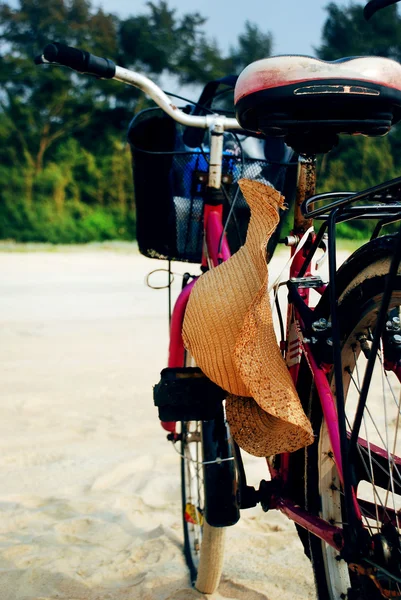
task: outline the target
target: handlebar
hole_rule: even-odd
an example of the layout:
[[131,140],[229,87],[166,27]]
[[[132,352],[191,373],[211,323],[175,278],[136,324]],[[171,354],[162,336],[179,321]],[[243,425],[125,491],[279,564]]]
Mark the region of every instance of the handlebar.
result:
[[53,42],[45,47],[43,51],[43,55],[35,58],[35,64],[50,63],[57,64],[69,67],[81,73],[85,73],[102,78],[111,79],[115,76],[116,66],[110,59],[98,57],[89,53],[89,52],[72,47],[57,42]]
[[42,55],[35,58],[35,64],[53,64],[66,66],[78,72],[87,74],[106,79],[113,79],[138,88],[151,97],[160,108],[176,121],[185,126],[207,129],[219,125],[225,130],[241,129],[236,119],[216,114],[211,114],[204,116],[189,115],[180,110],[163,91],[158,85],[144,75],[116,65],[109,59],[95,56],[86,51],[65,45],[57,42],[53,42],[45,47]]

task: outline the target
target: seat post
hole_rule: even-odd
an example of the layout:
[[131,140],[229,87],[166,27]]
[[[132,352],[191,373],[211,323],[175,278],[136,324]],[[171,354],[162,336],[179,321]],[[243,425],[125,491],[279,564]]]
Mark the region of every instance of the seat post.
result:
[[294,210],[294,234],[303,233],[309,229],[312,225],[313,221],[312,219],[307,219],[302,215],[301,206],[304,201],[316,193],[316,155],[312,155],[308,156],[304,155],[299,155],[298,162],[297,183],[296,198]]

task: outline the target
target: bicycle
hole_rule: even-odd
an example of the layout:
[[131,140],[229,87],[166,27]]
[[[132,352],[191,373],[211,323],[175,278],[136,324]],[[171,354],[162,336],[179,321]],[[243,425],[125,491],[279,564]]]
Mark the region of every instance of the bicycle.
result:
[[[113,79],[141,88],[171,118],[187,127],[210,129],[210,147],[203,157],[208,163],[207,187],[195,168],[195,181],[203,202],[201,270],[210,273],[231,258],[223,216],[222,176],[232,185],[236,180],[235,169],[245,167],[240,157],[223,155],[223,131],[254,131],[283,136],[299,155],[293,232],[282,241],[291,248],[290,280],[275,283],[288,289],[287,323],[285,327],[281,303],[275,298],[281,329],[280,347],[305,412],[313,428],[314,443],[295,451],[267,457],[271,480],[261,481],[258,491],[247,484],[240,448],[231,435],[225,408],[227,393],[202,373],[183,346],[182,331],[185,312],[197,279],[184,277],[183,288],[172,312],[169,363],[155,389],[155,402],[169,440],[180,446],[185,554],[193,583],[201,592],[210,593],[218,586],[223,562],[225,528],[239,521],[240,511],[260,503],[265,511],[278,509],[295,522],[306,553],[312,562],[319,599],[358,599],[401,598],[401,551],[400,532],[401,460],[398,446],[401,330],[401,233],[380,236],[383,227],[401,220],[401,177],[363,191],[315,194],[316,154],[329,151],[340,133],[384,134],[401,116],[401,85],[391,87],[385,77],[388,67],[401,83],[401,66],[386,59],[377,59],[378,76],[350,77],[348,68],[372,65],[371,59],[351,59],[337,64],[299,57],[277,57],[254,63],[243,72],[236,84],[237,120],[211,112],[207,115],[182,113],[155,84],[143,76],[76,49],[53,43],[46,47],[37,62],[58,63],[96,76]],[[355,219],[377,219],[372,237],[337,270],[336,263],[336,224]],[[329,251],[329,283],[313,272],[318,248]],[[381,388],[383,415],[375,421],[377,388]],[[285,79],[285,67],[301,70],[295,80]],[[321,296],[313,310],[309,305],[312,288]],[[376,9],[390,2],[375,0],[366,6]],[[176,251],[182,237],[176,233],[172,242]],[[152,255],[169,258],[169,254],[156,249]],[[311,229],[314,222],[322,221],[317,234]],[[393,422],[387,413],[392,406]],[[235,206],[236,191],[230,201]]]

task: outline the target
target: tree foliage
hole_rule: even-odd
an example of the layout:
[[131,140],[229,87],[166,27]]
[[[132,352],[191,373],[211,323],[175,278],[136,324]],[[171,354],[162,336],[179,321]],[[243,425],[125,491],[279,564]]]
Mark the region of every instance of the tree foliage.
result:
[[148,104],[146,98],[136,90],[117,83],[78,75],[69,69],[53,67],[36,67],[32,60],[50,41],[58,41],[85,49],[97,55],[109,57],[117,63],[157,78],[166,73],[174,74],[179,84],[190,83],[200,84],[238,69],[254,58],[261,58],[271,50],[271,36],[260,31],[257,26],[247,23],[238,43],[227,56],[223,56],[216,42],[207,38],[204,28],[206,19],[197,12],[180,15],[163,0],[148,2],[146,13],[134,15],[124,20],[93,7],[89,0],[19,0],[19,8],[12,8],[7,1],[0,2],[0,133],[3,143],[0,148],[0,237],[42,241],[80,241],[118,237],[129,238],[134,235],[135,208],[132,190],[130,158],[125,143],[126,131],[133,114]]
[[[401,61],[401,18],[396,5],[391,6],[376,13],[369,21],[365,21],[363,15],[363,4],[339,5],[332,2],[327,6],[327,18],[322,31],[322,43],[316,50],[318,56],[324,60],[336,60],[344,57],[367,56],[383,56],[397,61]],[[319,178],[321,191],[338,190],[358,191],[397,176],[401,167],[401,129],[398,124],[385,138],[372,138],[343,136],[338,147],[320,160]],[[353,223],[343,228],[343,233],[350,237],[367,235],[369,227],[366,223]]]
[[400,61],[401,57],[401,22],[396,5],[392,5],[378,12],[368,21],[364,20],[363,11],[364,4],[352,4],[348,6],[340,6],[332,2],[326,8],[328,15],[322,31],[322,45],[317,50],[318,56],[324,60],[336,60],[344,57],[361,56],[381,56]]
[[[49,42],[54,40],[84,48],[97,55],[109,57],[120,65],[140,71],[157,80],[167,73],[177,85],[200,84],[225,75],[239,73],[247,64],[271,54],[273,45],[272,34],[247,21],[242,32],[226,54],[222,52],[216,40],[208,38],[205,31],[206,19],[197,11],[180,14],[164,0],[149,1],[145,12],[123,19],[94,7],[89,0],[19,0],[18,8],[12,8],[8,2],[0,0],[0,137],[3,143],[0,147],[0,237],[32,241],[85,241],[118,237],[130,239],[134,236],[135,204],[132,189],[130,157],[125,143],[127,127],[134,113],[151,104],[142,93],[117,83],[78,75],[64,68],[34,66],[32,58]],[[401,61],[401,18],[395,5],[380,11],[367,23],[363,18],[363,4],[342,5],[332,2],[326,7],[327,18],[322,31],[322,41],[315,54],[324,60],[335,60],[346,56],[377,55]],[[401,127],[396,127],[386,138],[344,137],[337,148],[319,161],[320,190],[359,190],[397,175],[401,167]],[[353,224],[349,233],[364,235],[363,225]]]
[[237,46],[231,48],[230,57],[232,64],[232,71],[238,73],[251,63],[261,58],[270,56],[272,52],[273,42],[273,38],[271,33],[265,33],[260,30],[258,26],[246,20],[245,25],[245,31],[239,36]]

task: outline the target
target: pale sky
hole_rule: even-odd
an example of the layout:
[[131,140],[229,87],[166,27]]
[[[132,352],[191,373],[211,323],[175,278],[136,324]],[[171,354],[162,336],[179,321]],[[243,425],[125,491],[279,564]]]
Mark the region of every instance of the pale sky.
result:
[[[204,29],[210,36],[215,38],[224,52],[235,42],[244,27],[244,22],[248,20],[256,24],[265,32],[269,31],[273,33],[274,43],[273,54],[313,54],[313,47],[320,45],[320,33],[327,14],[324,8],[330,0],[167,0],[169,6],[176,8],[179,14],[198,11],[208,19]],[[146,2],[141,0],[93,0],[94,6],[100,6],[107,12],[115,13],[125,18],[130,15],[135,15],[146,12]],[[349,4],[346,0],[340,4]]]
[[[227,51],[230,45],[234,45],[239,35],[244,29],[244,24],[246,20],[256,23],[263,32],[270,31],[273,35],[274,41],[273,54],[314,54],[313,48],[319,46],[321,41],[321,31],[327,15],[325,8],[330,1],[343,5],[350,5],[353,0],[166,0],[169,6],[177,9],[178,14],[193,12],[198,12],[208,20],[204,27],[208,36],[215,38],[223,52]],[[104,11],[116,14],[124,19],[131,15],[146,14],[146,0],[90,0],[93,7],[102,7]],[[4,0],[11,6],[16,8],[19,4],[18,0]],[[367,0],[354,0],[358,3],[365,4]]]

